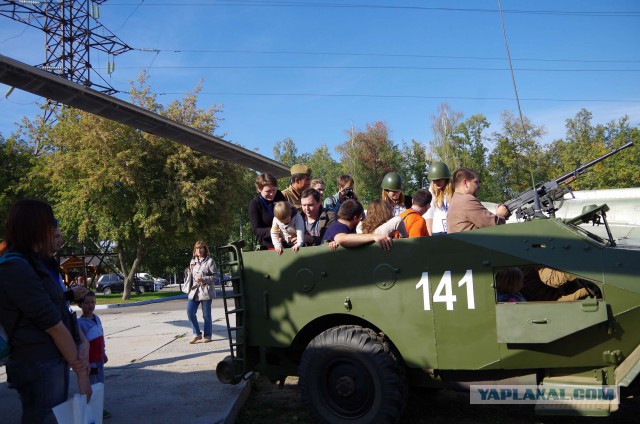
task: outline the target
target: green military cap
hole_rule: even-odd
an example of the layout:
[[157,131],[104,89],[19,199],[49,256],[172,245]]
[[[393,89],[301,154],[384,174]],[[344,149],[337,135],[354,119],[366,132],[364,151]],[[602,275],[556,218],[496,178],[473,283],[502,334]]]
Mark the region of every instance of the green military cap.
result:
[[311,168],[305,165],[301,164],[296,164],[291,167],[290,171],[291,175],[295,175],[300,174],[311,176],[311,172],[312,172]]

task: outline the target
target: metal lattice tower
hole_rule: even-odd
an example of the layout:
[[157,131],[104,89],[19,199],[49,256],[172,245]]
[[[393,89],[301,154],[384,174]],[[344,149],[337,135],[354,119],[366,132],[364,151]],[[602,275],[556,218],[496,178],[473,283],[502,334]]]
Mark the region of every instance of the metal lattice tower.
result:
[[82,0],[34,1],[26,0],[20,1],[0,0],[0,15],[4,16],[42,30],[45,34],[45,62],[37,66],[43,69],[54,73],[67,79],[109,94],[117,92],[98,72],[93,72],[102,80],[97,83],[91,79],[90,51],[94,49],[107,53],[107,73],[113,72],[113,56],[133,49],[96,21],[100,5],[107,0]]

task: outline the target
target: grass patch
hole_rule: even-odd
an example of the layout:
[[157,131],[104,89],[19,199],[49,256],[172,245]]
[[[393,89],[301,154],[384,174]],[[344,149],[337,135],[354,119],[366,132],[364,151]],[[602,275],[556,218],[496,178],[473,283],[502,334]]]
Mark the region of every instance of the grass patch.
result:
[[143,301],[159,299],[175,296],[182,294],[184,294],[180,291],[164,291],[160,292],[149,292],[140,294],[132,293],[129,300],[122,300],[122,293],[111,294],[107,295],[101,294],[97,294],[96,299],[97,305],[117,304],[138,302]]

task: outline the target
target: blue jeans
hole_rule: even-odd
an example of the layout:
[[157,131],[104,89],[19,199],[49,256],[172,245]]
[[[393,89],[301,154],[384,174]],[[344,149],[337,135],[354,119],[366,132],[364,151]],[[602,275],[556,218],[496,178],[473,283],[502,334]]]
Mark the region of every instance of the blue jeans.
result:
[[69,375],[66,361],[59,359],[50,359],[37,361],[11,361],[7,363],[6,368],[8,381],[11,387],[16,389],[21,399],[22,409],[22,424],[45,424],[57,422],[52,411],[53,407],[67,400],[67,394],[65,390],[69,383]]
[[191,324],[192,330],[194,336],[202,336],[196,315],[199,305],[202,305],[202,310],[204,322],[204,338],[212,338],[212,318],[211,316],[212,300],[203,300],[197,301],[189,299],[187,301],[187,312],[188,318]]

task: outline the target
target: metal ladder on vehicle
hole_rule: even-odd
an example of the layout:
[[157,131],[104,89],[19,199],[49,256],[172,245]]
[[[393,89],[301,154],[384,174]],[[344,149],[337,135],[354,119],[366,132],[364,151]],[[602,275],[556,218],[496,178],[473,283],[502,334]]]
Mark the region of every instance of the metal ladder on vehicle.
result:
[[[225,282],[222,279],[222,298],[228,334],[230,353],[217,367],[216,374],[221,382],[229,384],[236,384],[244,378],[245,370],[246,346],[245,339],[246,335],[245,320],[245,314],[244,283],[242,277],[243,267],[241,250],[244,245],[244,241],[237,241],[218,248],[219,257],[227,259],[220,263],[221,279],[225,271],[229,271],[231,275],[232,289],[231,294],[227,293]],[[230,319],[231,315],[235,316],[235,326],[231,325]]]

